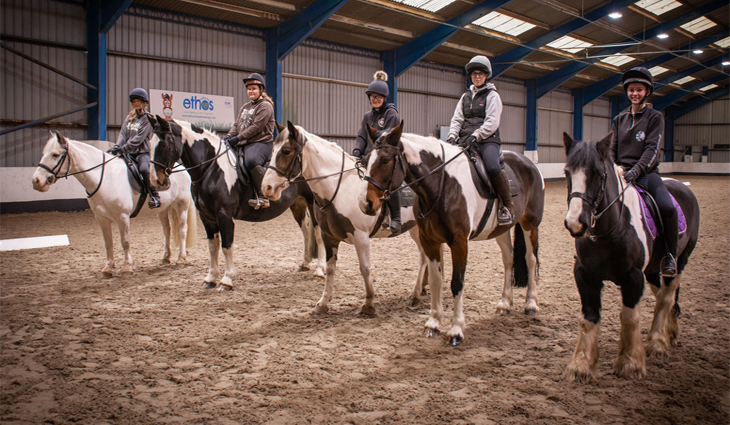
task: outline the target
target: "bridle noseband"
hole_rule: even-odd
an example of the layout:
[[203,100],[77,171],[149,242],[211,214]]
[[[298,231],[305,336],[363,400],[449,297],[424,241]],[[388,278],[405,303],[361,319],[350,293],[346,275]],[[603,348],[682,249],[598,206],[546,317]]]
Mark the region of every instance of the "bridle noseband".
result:
[[60,158],[54,167],[50,168],[43,163],[39,163],[37,166],[51,173],[54,177],[54,181],[58,179],[58,175],[64,162],[68,157],[69,163],[67,168],[66,175],[60,177],[68,177],[68,171],[70,170],[71,160],[69,154],[68,147],[61,145],[64,151]]
[[[622,179],[616,176],[622,188],[620,192],[602,211],[598,212],[598,206],[605,196],[606,192],[607,177],[607,173],[605,170],[601,175],[601,186],[594,200],[584,193],[580,192],[572,192],[572,183],[567,200],[569,206],[572,199],[577,197],[587,203],[591,206],[591,220],[590,227],[586,233],[588,233],[592,231],[603,214],[609,210],[615,202],[621,199],[621,204],[623,204],[623,196],[629,185],[624,187]],[[612,233],[620,223],[624,207],[620,207],[619,212],[619,217],[616,222],[610,230],[602,235],[588,234],[587,236],[592,242],[598,238]]]
[[[405,161],[402,156],[403,154],[401,150],[394,146],[383,144],[374,148],[374,150],[379,150],[387,148],[395,150],[395,157],[394,159],[396,163],[393,168],[393,171],[387,184],[384,185],[367,175],[362,175],[361,178],[374,186],[382,192],[384,193],[379,200],[384,201],[388,200],[390,196],[400,190],[401,184],[405,179],[406,173],[406,168]],[[394,181],[398,181],[396,178],[396,174],[399,170],[401,174],[399,177],[401,183],[399,183],[396,188],[392,187]]]
[[[270,163],[267,168],[273,170],[278,174],[286,179],[287,183],[291,184],[292,180],[296,179],[302,175],[302,152],[307,142],[306,136],[303,142],[300,147],[297,142],[296,156],[289,164],[286,171],[280,169]],[[299,163],[300,165],[299,171],[296,176],[293,176],[295,163]],[[276,158],[273,158],[275,162]]]

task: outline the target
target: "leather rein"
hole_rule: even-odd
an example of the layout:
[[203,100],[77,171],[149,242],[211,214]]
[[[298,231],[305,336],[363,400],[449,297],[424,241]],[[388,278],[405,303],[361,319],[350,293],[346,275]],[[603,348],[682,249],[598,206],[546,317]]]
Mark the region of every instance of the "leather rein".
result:
[[[95,169],[101,167],[101,176],[96,188],[90,193],[86,189],[87,199],[90,198],[97,193],[103,181],[104,176],[105,164],[110,161],[118,157],[114,156],[108,160],[104,159],[104,154],[102,151],[102,162],[99,164],[90,168],[72,173],[67,172],[71,167],[71,157],[67,146],[62,145],[64,152],[52,169],[41,162],[37,166],[51,173],[54,177],[54,181],[60,178],[67,178],[78,174],[82,174]],[[59,174],[64,163],[68,158],[68,164],[66,173],[59,177]]]

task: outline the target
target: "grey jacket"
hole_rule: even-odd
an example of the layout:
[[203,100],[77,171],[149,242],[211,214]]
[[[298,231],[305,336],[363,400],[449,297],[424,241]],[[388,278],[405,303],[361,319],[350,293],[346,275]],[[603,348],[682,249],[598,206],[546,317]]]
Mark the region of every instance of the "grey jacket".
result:
[[235,123],[227,134],[227,136],[233,136],[237,137],[239,146],[252,143],[266,143],[273,140],[274,120],[273,104],[262,96],[258,100],[249,102],[242,106],[237,119]]
[[146,115],[142,115],[130,121],[129,116],[126,117],[120,131],[116,145],[123,148],[128,154],[150,153],[150,148],[149,141],[152,135],[153,130]]

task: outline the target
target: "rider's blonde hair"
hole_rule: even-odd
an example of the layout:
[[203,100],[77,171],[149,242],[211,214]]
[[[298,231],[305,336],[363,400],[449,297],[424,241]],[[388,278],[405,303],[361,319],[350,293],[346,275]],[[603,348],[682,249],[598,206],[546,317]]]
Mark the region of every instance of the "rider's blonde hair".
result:
[[[128,114],[129,120],[130,121],[137,119],[140,115],[138,115],[137,110],[135,110],[133,106],[132,108]],[[147,109],[148,105],[148,103],[142,100],[142,115],[143,115]]]

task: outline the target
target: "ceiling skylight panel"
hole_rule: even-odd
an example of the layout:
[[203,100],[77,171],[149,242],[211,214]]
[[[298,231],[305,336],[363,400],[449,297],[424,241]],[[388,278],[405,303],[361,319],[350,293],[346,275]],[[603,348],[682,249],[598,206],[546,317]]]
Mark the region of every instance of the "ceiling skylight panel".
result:
[[723,48],[727,48],[730,47],[730,37],[728,37],[713,43]]
[[697,34],[702,32],[712,27],[716,26],[716,24],[705,17],[701,15],[701,17],[694,20],[690,22],[680,26],[680,27],[693,34]]
[[432,12],[435,12],[452,3],[457,0],[393,0],[406,5],[425,10]]
[[617,54],[617,55],[610,56],[602,59],[599,61],[606,63],[619,67],[627,63],[637,60],[630,56]]
[[682,6],[682,4],[674,0],[641,0],[633,4],[639,7],[652,13],[657,16],[661,15],[678,7]]
[[714,89],[715,88],[719,86],[715,84],[711,84],[709,85],[708,85],[699,89],[699,90],[704,92],[710,90]]
[[579,52],[585,48],[592,46],[592,44],[587,42],[576,39],[569,36],[564,36],[556,40],[547,44],[547,46],[569,52],[574,54]]
[[685,77],[675,81],[674,83],[681,86],[690,81],[695,80],[695,78],[691,76],[686,76],[688,77]]
[[651,68],[650,67],[649,71],[652,75],[654,77],[665,73],[669,71],[667,68],[659,66],[656,66]]
[[517,36],[535,27],[535,25],[526,22],[519,19],[507,16],[497,12],[492,12],[472,22],[474,24],[489,29],[514,36]]

